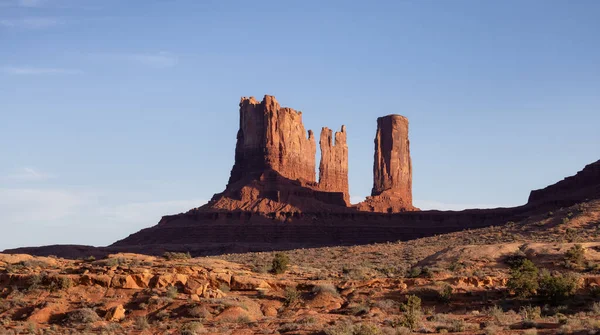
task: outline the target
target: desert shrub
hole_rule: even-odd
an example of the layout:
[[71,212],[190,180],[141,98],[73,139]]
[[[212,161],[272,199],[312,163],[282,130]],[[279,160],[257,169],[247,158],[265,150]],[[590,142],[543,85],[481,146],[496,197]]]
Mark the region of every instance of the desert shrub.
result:
[[27,333],[32,334],[36,334],[38,331],[37,325],[34,323],[32,322],[28,322],[27,325],[26,330],[27,328]]
[[512,268],[510,277],[506,286],[515,293],[518,297],[525,298],[529,297],[535,294],[539,286],[538,281],[538,269],[532,261],[526,259],[521,262],[521,264]]
[[370,307],[368,304],[364,303],[360,303],[353,306],[350,309],[351,314],[356,315],[362,315],[366,314],[370,312]]
[[354,325],[352,335],[377,335],[381,334],[381,330],[376,325],[369,323],[359,323],[361,324]]
[[408,272],[406,276],[408,278],[414,278],[419,277],[422,273],[422,268],[418,266],[414,266],[416,267],[412,267]]
[[400,325],[408,328],[412,330],[416,329],[419,326],[422,314],[421,303],[421,299],[415,295],[411,295],[407,297],[407,302],[400,305],[400,309],[403,313],[400,320]]
[[163,309],[164,310],[161,310],[155,314],[156,319],[163,321],[169,319],[170,315],[170,314],[167,310]]
[[173,286],[169,286],[166,291],[166,296],[167,298],[172,299],[176,298],[178,295],[178,291],[177,287]]
[[541,316],[541,307],[538,306],[534,306],[529,305],[525,306],[522,306],[519,311],[519,313],[524,320],[528,321],[532,321],[540,318]]
[[386,311],[390,310],[394,308],[396,304],[394,300],[388,299],[384,299],[386,300],[380,300],[375,302],[375,306],[385,311]]
[[122,328],[120,324],[112,322],[110,322],[102,327],[102,333],[100,334],[112,334],[118,331],[122,330]]
[[353,326],[350,322],[344,321],[346,322],[338,322],[332,326],[325,329],[324,328],[324,333],[327,335],[353,335]]
[[199,334],[203,332],[204,328],[202,324],[198,322],[191,322],[182,326],[180,330],[180,334],[183,335],[195,335]]
[[522,266],[525,261],[528,260],[525,253],[521,250],[519,250],[514,253],[506,256],[504,259],[504,263],[508,265],[511,269],[516,269]]
[[86,324],[96,322],[100,320],[100,318],[94,310],[90,308],[80,308],[82,309],[77,309],[67,313],[66,318],[67,323],[74,324]]
[[193,304],[195,305],[190,306],[187,312],[188,315],[194,318],[198,318],[203,319],[209,316],[211,313],[204,307],[197,305]]
[[223,292],[230,292],[230,286],[228,284],[224,283],[220,283],[219,286],[219,290]]
[[301,299],[301,294],[293,287],[287,287],[285,291],[284,302],[284,303],[287,307],[292,305]]
[[465,262],[459,262],[458,260],[453,262],[448,266],[448,270],[454,273],[458,272],[462,270],[466,267],[464,263]]
[[367,271],[364,267],[357,267],[349,268],[345,267],[342,269],[342,273],[349,279],[356,280],[365,280],[369,278]]
[[146,316],[139,316],[139,317],[135,319],[134,325],[136,329],[140,330],[144,330],[150,327],[150,325]]
[[337,289],[333,284],[329,283],[324,283],[316,285],[312,288],[312,292],[316,294],[321,293],[328,293],[334,296],[339,296]]
[[559,273],[553,274],[547,271],[544,271],[541,276],[539,282],[539,296],[543,299],[551,303],[556,304],[564,301],[574,294],[578,286],[578,279],[574,276],[570,274],[563,275]]
[[297,323],[284,323],[278,328],[278,332],[280,333],[284,333],[288,332],[295,331],[299,330],[301,327],[301,325]]
[[52,277],[48,279],[50,281],[49,290],[52,291],[66,290],[72,287],[73,285],[73,280],[70,278],[66,276],[62,276],[58,277]]
[[576,244],[565,252],[564,256],[565,266],[570,269],[575,269],[579,270],[584,268],[586,263],[585,254],[585,250],[581,244]]
[[324,332],[327,335],[378,335],[382,333],[380,329],[376,325],[369,323],[361,323],[353,325],[349,322],[342,322],[330,327],[325,329]]
[[462,332],[466,330],[466,328],[467,328],[465,323],[464,320],[460,319],[456,319],[451,321],[449,326],[448,329],[449,332]]
[[596,316],[600,316],[600,302],[594,302],[590,308],[590,314]]
[[45,279],[45,275],[35,274],[30,277],[27,281],[27,291],[31,291],[39,289],[43,286],[43,282]]
[[69,277],[63,276],[58,279],[58,288],[62,290],[65,290],[70,288],[73,286],[73,282],[71,278]]
[[503,330],[503,328],[496,325],[487,325],[484,329],[484,334],[487,335],[494,335],[501,334]]
[[190,253],[188,252],[182,253],[184,252],[165,252],[163,255],[164,258],[168,260],[182,260],[191,259],[192,257]]
[[492,318],[493,324],[498,325],[508,325],[517,322],[521,318],[515,312],[511,310],[507,312],[504,312],[503,309],[498,306],[493,306],[486,309],[485,313]]
[[276,253],[272,261],[272,265],[271,272],[274,274],[280,274],[284,273],[287,269],[289,264],[289,257],[284,253]]
[[439,292],[439,297],[440,301],[445,302],[450,302],[453,294],[453,289],[450,285],[446,284],[445,284],[441,290]]

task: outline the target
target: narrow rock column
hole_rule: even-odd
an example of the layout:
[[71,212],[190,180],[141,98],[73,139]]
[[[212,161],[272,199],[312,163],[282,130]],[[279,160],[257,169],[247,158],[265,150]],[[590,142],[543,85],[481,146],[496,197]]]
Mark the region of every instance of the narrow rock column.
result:
[[388,191],[401,198],[405,204],[412,205],[412,167],[410,153],[408,134],[408,119],[400,115],[388,115],[377,119],[377,133],[375,138],[374,171],[374,179],[372,191],[372,196],[376,196]]
[[325,127],[321,130],[320,141],[321,159],[319,169],[319,188],[324,191],[333,192],[342,192],[344,195],[344,199],[348,205],[349,202],[348,167],[348,148],[346,140],[346,129],[343,125],[340,131],[335,133],[335,137],[333,137],[332,130]]

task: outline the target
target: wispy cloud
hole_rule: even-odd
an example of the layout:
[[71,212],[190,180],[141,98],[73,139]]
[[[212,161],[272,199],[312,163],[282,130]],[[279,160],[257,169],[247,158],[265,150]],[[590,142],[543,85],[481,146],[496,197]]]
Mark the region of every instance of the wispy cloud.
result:
[[32,76],[39,75],[69,75],[80,74],[84,73],[81,70],[60,68],[21,67],[8,66],[0,68],[0,72],[11,75],[22,75],[26,76],[28,75]]
[[34,29],[44,29],[56,26],[65,23],[62,19],[55,17],[21,17],[23,18],[0,19],[0,25],[6,28],[25,29],[31,30]]
[[62,188],[47,189],[39,188],[0,188],[0,231],[0,250],[22,246],[44,245],[62,243],[97,245],[107,245],[136,231],[157,224],[163,215],[177,214],[202,205],[207,202],[201,199],[142,201],[132,201],[134,197],[118,192]]
[[18,0],[17,3],[19,6],[24,7],[40,7],[46,3],[48,1],[44,0]]
[[8,175],[6,179],[13,181],[23,181],[28,182],[37,181],[41,181],[49,179],[56,177],[55,176],[41,171],[35,168],[31,167],[24,167],[13,173]]
[[179,60],[175,54],[162,51],[163,52],[149,53],[104,53],[91,55],[95,58],[112,61],[125,62],[149,67],[156,68],[168,68],[176,66]]

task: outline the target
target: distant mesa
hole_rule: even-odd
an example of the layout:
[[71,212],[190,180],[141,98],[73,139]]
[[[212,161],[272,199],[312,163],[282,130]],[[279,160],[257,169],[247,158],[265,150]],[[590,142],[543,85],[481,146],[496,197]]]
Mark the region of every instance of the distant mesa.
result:
[[373,194],[366,202],[351,207],[348,178],[348,151],[346,127],[342,125],[339,131],[335,132],[326,127],[322,127],[319,139],[320,160],[318,178],[316,180],[316,142],[312,130],[306,131],[302,121],[302,113],[280,105],[273,96],[266,95],[260,102],[253,97],[241,99],[239,106],[240,121],[235,152],[235,162],[225,191],[214,196],[210,202],[199,210],[203,211],[218,210],[240,210],[267,213],[282,211],[290,212],[322,211],[329,212],[360,211],[389,213],[418,210],[412,206],[412,172],[408,136],[408,121],[404,116],[392,115],[378,119],[378,127],[375,142],[375,153]]

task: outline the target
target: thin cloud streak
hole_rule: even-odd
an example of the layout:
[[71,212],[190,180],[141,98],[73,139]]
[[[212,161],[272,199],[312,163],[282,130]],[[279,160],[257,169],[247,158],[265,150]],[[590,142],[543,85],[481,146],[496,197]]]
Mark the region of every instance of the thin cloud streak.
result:
[[35,76],[38,75],[71,75],[80,74],[84,73],[80,70],[60,68],[47,68],[25,67],[19,67],[10,66],[6,67],[0,68],[0,72],[11,75]]
[[32,167],[23,167],[16,172],[12,174],[8,175],[6,179],[13,181],[22,182],[42,181],[45,180],[55,178],[55,176],[41,171]]
[[62,19],[54,17],[21,17],[23,18],[9,19],[0,19],[0,25],[6,28],[21,29],[33,30],[50,28],[64,23]]
[[97,59],[122,62],[132,63],[153,68],[161,69],[164,68],[170,68],[176,66],[179,60],[177,56],[169,52],[158,52],[156,53],[107,53],[93,54],[92,57]]
[[18,5],[22,7],[41,7],[47,1],[43,0],[18,0]]

